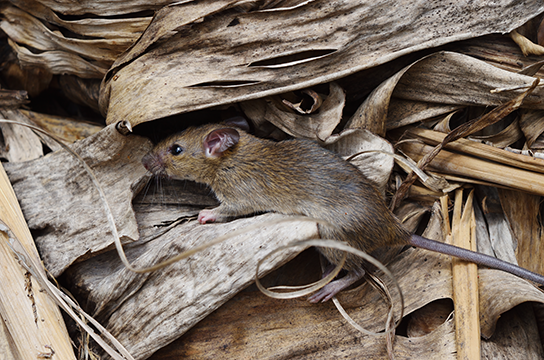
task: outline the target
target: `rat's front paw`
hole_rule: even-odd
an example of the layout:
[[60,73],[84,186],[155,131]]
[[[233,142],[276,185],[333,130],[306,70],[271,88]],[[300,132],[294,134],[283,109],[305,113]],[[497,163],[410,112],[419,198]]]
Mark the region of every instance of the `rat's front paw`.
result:
[[201,224],[205,224],[211,222],[215,222],[217,219],[217,217],[214,211],[205,209],[200,211],[198,216],[198,220]]

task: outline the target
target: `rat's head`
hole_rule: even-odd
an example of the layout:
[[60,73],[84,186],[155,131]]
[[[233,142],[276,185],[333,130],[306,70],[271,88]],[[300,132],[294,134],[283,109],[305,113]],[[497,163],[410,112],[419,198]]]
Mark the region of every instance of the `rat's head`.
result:
[[155,175],[183,180],[191,180],[199,182],[208,183],[213,179],[216,170],[223,158],[228,155],[238,143],[241,135],[238,130],[232,127],[227,127],[223,124],[211,124],[196,128],[189,128],[181,133],[173,135],[157,144],[142,160],[144,167]]

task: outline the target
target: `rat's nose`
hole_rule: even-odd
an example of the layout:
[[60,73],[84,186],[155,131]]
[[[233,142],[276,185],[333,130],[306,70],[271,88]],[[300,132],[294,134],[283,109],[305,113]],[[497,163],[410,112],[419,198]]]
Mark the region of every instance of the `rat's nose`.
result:
[[158,155],[152,152],[147,153],[142,159],[142,163],[145,168],[149,171],[156,175],[161,173],[163,171],[164,167],[163,161],[161,159]]

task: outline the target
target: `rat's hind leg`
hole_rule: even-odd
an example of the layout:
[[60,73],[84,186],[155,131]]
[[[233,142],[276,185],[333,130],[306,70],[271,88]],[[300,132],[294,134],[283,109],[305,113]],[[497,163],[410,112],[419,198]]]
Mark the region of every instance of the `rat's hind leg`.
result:
[[[363,269],[356,271],[350,271],[343,277],[339,279],[332,281],[319,290],[307,299],[312,303],[322,302],[326,302],[334,296],[339,292],[348,287],[363,277],[365,273]],[[329,273],[333,270],[327,269]]]

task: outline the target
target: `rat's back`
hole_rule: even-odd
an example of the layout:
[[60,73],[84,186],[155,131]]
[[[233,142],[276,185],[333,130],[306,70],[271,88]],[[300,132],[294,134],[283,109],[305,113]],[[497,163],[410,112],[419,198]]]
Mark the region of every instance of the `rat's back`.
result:
[[[225,163],[222,179],[229,179],[236,188],[230,190],[238,193],[222,194],[216,192],[221,201],[229,201],[233,196],[239,204],[246,202],[243,206],[251,206],[255,212],[264,211],[273,211],[286,214],[300,214],[327,221],[332,226],[319,226],[321,237],[345,242],[352,246],[364,251],[369,252],[384,246],[406,244],[409,235],[387,208],[383,199],[372,181],[362,174],[357,168],[334,153],[309,140],[296,139],[277,142],[259,139],[245,133],[233,158],[242,160],[232,163]],[[327,249],[320,249],[332,264],[338,264],[342,256],[342,251]],[[349,270],[360,267],[362,261],[357,257],[348,254],[345,269]],[[236,165],[239,171],[233,171]]]

